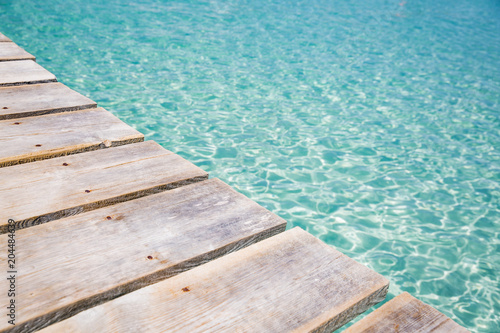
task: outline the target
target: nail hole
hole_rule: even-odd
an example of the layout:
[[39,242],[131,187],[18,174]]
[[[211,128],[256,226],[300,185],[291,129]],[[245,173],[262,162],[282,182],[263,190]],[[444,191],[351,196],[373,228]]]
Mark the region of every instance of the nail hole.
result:
[[154,258],[151,256],[147,256],[147,259],[152,260]]
[[8,109],[8,107],[3,107],[3,109]]
[[61,164],[64,166],[68,166],[70,164],[66,163]]
[[187,292],[191,290],[187,287],[185,287],[181,289],[183,290],[181,291]]
[[37,147],[41,147],[43,145],[39,144],[34,145]]
[[21,124],[18,122],[13,123],[16,125],[17,125]]
[[90,193],[92,191],[88,190],[85,190],[86,193]]
[[107,216],[106,218],[107,220],[111,220],[112,219],[111,216]]

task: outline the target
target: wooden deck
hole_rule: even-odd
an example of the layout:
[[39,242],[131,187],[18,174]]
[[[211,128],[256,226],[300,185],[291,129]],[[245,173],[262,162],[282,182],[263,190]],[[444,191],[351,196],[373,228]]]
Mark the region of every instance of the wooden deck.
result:
[[[152,141],[144,141],[144,136],[89,99],[56,81],[56,77],[35,62],[33,57],[16,46],[5,36],[0,34],[0,95],[0,250],[0,264],[14,280],[0,279],[0,289],[4,296],[14,287],[16,295],[5,300],[4,304],[15,304],[14,326],[9,321],[13,312],[2,305],[0,332],[213,332],[332,332],[385,298],[389,283],[385,278],[351,259],[298,228],[286,231],[286,222],[217,179],[209,179],[206,172]],[[10,250],[15,256],[15,261],[6,260]]]
[[[19,311],[19,324],[35,328],[58,321],[82,310],[174,275],[257,241],[285,230],[286,222],[230,188],[219,180],[212,179],[168,191],[70,217],[35,227],[18,231],[16,235],[19,256],[22,260],[24,278],[19,280],[19,297],[25,304]],[[5,238],[3,234],[1,251],[7,252]],[[1,328],[8,328],[7,323],[3,320]],[[72,247],[68,246],[67,239],[71,239]]]

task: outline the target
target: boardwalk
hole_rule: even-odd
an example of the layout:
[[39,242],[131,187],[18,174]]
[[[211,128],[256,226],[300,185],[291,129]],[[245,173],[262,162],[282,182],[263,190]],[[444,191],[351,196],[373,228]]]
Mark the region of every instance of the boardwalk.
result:
[[0,279],[3,300],[0,325],[0,332],[193,332],[332,332],[385,298],[390,283],[384,277],[349,258],[298,228],[286,231],[286,221],[239,193],[218,179],[210,179],[205,171],[152,141],[144,141],[144,136],[89,99],[56,81],[56,77],[35,62],[33,57],[0,33],[0,254],[0,263],[9,278]]

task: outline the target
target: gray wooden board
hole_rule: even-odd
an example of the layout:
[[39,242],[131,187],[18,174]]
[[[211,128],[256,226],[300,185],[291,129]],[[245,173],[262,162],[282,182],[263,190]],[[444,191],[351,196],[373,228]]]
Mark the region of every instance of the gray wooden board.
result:
[[405,292],[391,300],[369,315],[346,330],[344,333],[386,333],[395,332],[402,333],[406,332],[411,333],[463,333],[470,332],[446,316],[430,306],[422,302]]
[[97,103],[71,89],[63,84],[55,82],[56,83],[49,83],[7,87],[0,87],[0,120],[28,117],[60,112],[67,111],[73,111],[97,107]]
[[[18,231],[16,235],[17,256],[19,263],[17,284],[19,305],[16,315],[18,319],[14,331],[30,332],[69,317],[87,308],[172,276],[286,230],[286,222],[217,179],[211,179],[169,191],[122,203],[35,227]],[[0,240],[0,253],[7,253],[7,235],[1,235]],[[9,324],[3,319],[0,323],[0,330],[9,329]],[[7,280],[2,278],[3,291],[8,289]],[[0,258],[1,266],[5,267],[5,255]]]
[[181,157],[166,150],[153,141],[130,145],[56,158],[38,162],[8,167],[0,169],[0,233],[6,233],[8,219],[14,219],[18,228],[24,228],[109,205],[185,185],[208,178],[207,173]]
[[385,278],[328,246],[299,228],[295,228],[161,282],[147,287],[85,311],[73,317],[47,328],[41,332],[251,332],[331,332],[371,306],[383,300],[387,292],[388,282]]
[[109,112],[101,108],[84,110],[17,119],[4,120],[0,121],[0,167],[24,163],[81,152],[116,146],[144,140],[144,135],[123,122]]
[[35,57],[16,44],[12,42],[2,42],[0,45],[0,62],[6,61],[21,60],[30,60],[34,61]]
[[11,42],[11,41],[8,37],[1,33],[0,34],[0,42]]
[[0,62],[0,86],[12,86],[17,85],[38,83],[51,82],[55,82],[56,78],[54,75],[32,60],[22,60],[18,61],[14,61]]

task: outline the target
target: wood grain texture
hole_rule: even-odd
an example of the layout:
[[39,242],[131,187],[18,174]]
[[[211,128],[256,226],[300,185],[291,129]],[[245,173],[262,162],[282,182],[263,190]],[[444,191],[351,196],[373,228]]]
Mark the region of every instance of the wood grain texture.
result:
[[0,167],[2,167],[87,151],[117,146],[130,143],[143,141],[145,136],[120,120],[109,112],[101,108],[92,109],[54,114],[37,117],[29,117],[17,120],[6,120],[0,121]]
[[0,42],[11,42],[11,40],[6,36],[0,32]]
[[21,60],[30,60],[35,61],[35,57],[13,42],[9,42],[5,41],[5,42],[0,43],[0,62],[6,61]]
[[19,61],[14,61],[0,62],[0,86],[13,86],[18,85],[39,83],[52,82],[56,82],[56,77],[51,73],[35,62],[31,60],[21,60]]
[[401,333],[405,332],[412,333],[463,333],[470,332],[446,316],[430,306],[422,302],[405,292],[391,300],[369,315],[346,330],[344,333]]
[[381,276],[330,247],[302,230],[295,228],[166,280],[90,309],[57,324],[47,327],[43,332],[251,332],[330,332],[385,298],[389,282]]
[[[249,199],[235,191],[218,179],[211,179],[169,191],[130,201],[28,229],[21,230],[16,233],[17,257],[20,261],[17,284],[19,305],[17,312],[18,322],[13,332],[30,332],[66,318],[90,307],[172,276],[276,234],[285,230],[286,222]],[[0,251],[7,253],[7,235],[1,235],[0,240]],[[9,325],[4,319],[0,324],[0,330],[8,329]],[[8,281],[2,281],[6,291]]]
[[109,205],[174,188],[208,178],[207,173],[179,156],[167,151],[155,142],[151,141],[73,155],[32,163],[8,167],[0,169],[0,233],[6,233],[8,219],[14,219],[18,228],[24,228]]
[[4,87],[0,87],[0,120],[28,117],[67,111],[72,111],[93,108],[97,107],[97,103],[82,95],[62,84],[57,83],[51,83],[27,85],[22,86]]

